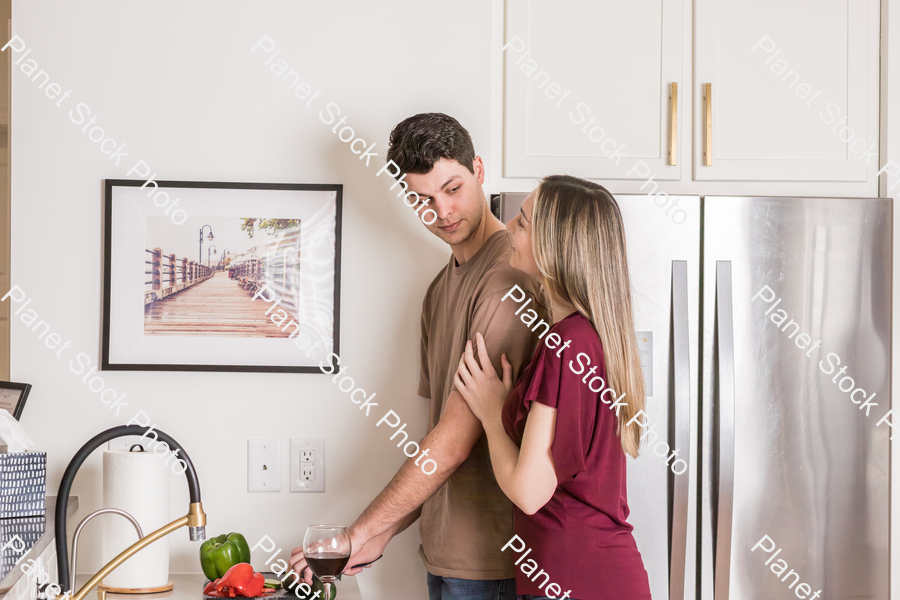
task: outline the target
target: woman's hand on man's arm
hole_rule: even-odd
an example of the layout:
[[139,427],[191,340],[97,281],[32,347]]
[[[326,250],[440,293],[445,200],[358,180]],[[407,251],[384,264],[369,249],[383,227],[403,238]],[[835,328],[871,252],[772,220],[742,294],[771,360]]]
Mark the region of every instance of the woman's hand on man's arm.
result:
[[[503,376],[501,381],[490,361],[483,336],[476,332],[476,350],[471,341],[467,342],[465,349],[461,356],[454,382],[458,390],[475,416],[483,423],[489,420],[499,420],[504,403],[512,388],[512,368],[504,353],[501,357]],[[476,351],[479,358],[476,362]],[[488,368],[481,368],[484,364]]]
[[505,356],[501,357],[503,376],[502,381],[493,368],[482,369],[481,365],[490,365],[484,340],[480,333],[476,333],[477,349],[480,364],[476,362],[471,343],[467,343],[466,349],[460,361],[455,379],[456,386],[472,411],[481,421],[488,438],[492,464],[497,481],[504,493],[525,513],[533,514],[548,502],[557,487],[557,479],[551,450],[555,429],[556,409],[532,401],[520,450],[507,434],[501,422],[501,411],[512,387],[511,367]]

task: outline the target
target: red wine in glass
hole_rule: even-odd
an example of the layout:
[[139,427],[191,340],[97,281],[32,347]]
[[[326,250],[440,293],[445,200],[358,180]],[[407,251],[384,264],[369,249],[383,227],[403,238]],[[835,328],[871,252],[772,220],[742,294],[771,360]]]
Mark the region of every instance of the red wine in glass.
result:
[[343,554],[331,552],[324,552],[311,555],[306,555],[306,559],[311,569],[319,578],[324,580],[325,577],[336,577],[342,573],[350,558],[349,554]]
[[304,555],[311,570],[323,582],[325,590],[325,600],[331,600],[330,586],[347,565],[351,554],[351,543],[349,534],[346,527],[333,525],[313,525],[308,528],[304,540],[303,549]]

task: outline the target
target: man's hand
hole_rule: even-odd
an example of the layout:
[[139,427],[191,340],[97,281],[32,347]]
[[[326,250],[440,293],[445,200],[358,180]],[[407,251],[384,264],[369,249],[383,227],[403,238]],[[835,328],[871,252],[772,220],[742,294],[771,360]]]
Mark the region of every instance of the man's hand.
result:
[[[351,539],[351,549],[352,553],[344,572],[349,575],[356,575],[369,566],[364,567],[352,568],[357,565],[373,562],[382,555],[384,549],[393,536],[393,530],[390,529],[382,534],[368,540],[362,537],[358,531],[351,527],[349,531]],[[312,583],[313,574],[303,554],[303,546],[292,549],[289,567],[294,571],[308,584]]]
[[[390,530],[367,541],[361,540],[357,541],[354,537],[353,531],[351,529],[351,543],[352,553],[349,562],[343,573],[350,575],[355,575],[361,572],[364,568],[368,568],[372,565],[365,563],[372,563],[382,555],[386,546],[393,536],[393,531]],[[353,568],[361,564],[366,566]]]
[[291,550],[291,556],[289,560],[289,571],[293,571],[299,575],[301,579],[308,584],[312,584],[313,574],[308,565],[303,552],[303,547],[301,546]]

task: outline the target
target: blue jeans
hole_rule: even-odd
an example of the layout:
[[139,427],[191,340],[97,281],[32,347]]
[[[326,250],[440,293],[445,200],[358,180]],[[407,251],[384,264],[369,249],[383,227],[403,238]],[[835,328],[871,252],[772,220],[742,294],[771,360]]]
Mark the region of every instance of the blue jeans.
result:
[[429,595],[429,600],[516,600],[516,584],[515,579],[491,580],[469,580],[436,576],[428,572],[427,580]]

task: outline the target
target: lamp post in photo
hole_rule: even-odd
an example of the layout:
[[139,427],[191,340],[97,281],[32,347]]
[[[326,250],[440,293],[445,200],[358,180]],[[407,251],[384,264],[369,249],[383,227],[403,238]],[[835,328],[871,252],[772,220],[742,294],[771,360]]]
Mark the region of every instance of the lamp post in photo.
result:
[[206,224],[200,228],[199,235],[199,245],[198,262],[202,264],[202,255],[203,233],[205,228],[209,227],[208,241],[209,239],[210,243],[214,238],[214,236],[211,225]]
[[207,265],[209,268],[210,264],[210,255],[211,253],[215,254],[217,250],[215,246],[215,245],[210,244],[208,248],[208,260]]

